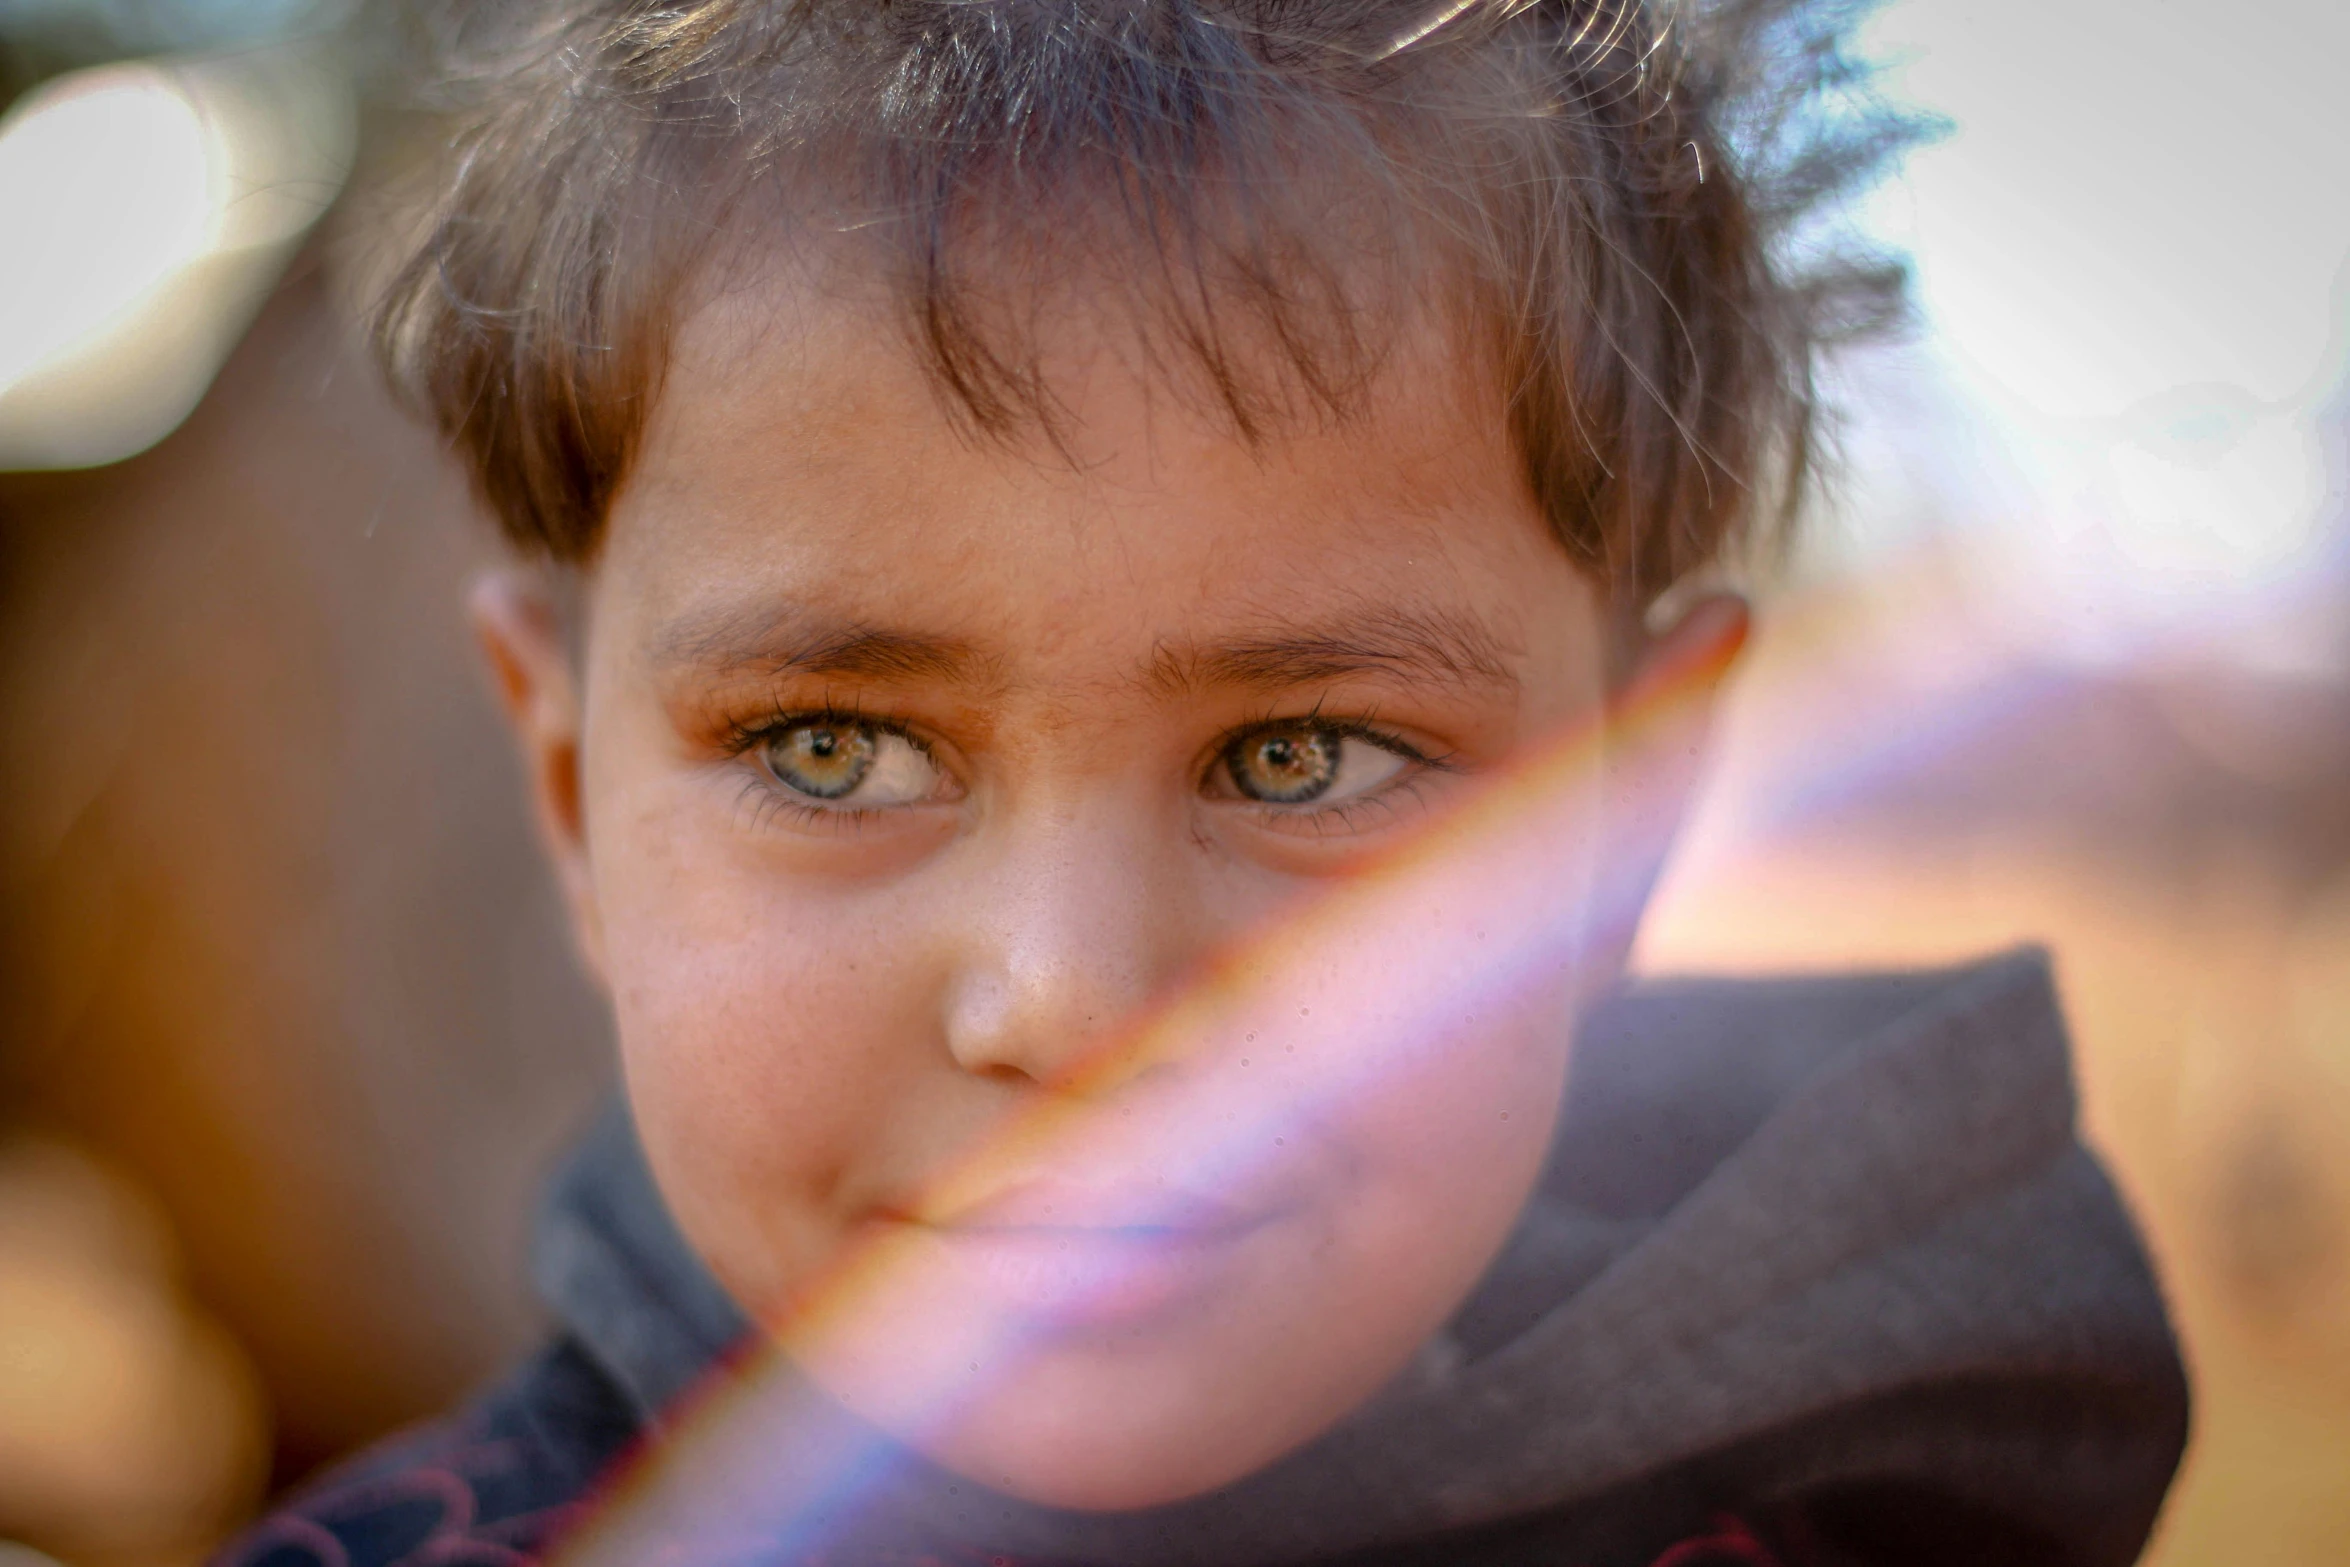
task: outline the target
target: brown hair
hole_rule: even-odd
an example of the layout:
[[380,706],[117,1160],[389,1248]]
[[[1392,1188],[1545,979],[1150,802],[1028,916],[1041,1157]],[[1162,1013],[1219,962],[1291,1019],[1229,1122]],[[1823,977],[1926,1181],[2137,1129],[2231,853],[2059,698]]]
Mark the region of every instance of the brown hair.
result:
[[511,540],[561,560],[588,560],[661,384],[670,333],[696,279],[787,232],[859,247],[900,300],[909,339],[956,413],[981,436],[1060,420],[1005,290],[1059,261],[1120,274],[1147,306],[1152,352],[1188,370],[1251,441],[1296,414],[1343,418],[1375,373],[1397,303],[1435,299],[1494,373],[1529,484],[1570,553],[1635,605],[1791,510],[1818,447],[1814,360],[1822,342],[1883,322],[1899,296],[1899,267],[1821,246],[1809,220],[1904,143],[1915,128],[1870,101],[1840,41],[1856,7],[1836,0],[1379,0],[572,0],[536,17],[529,5],[439,37],[439,79],[459,100],[421,221],[377,308],[374,341],[392,376],[460,450]]

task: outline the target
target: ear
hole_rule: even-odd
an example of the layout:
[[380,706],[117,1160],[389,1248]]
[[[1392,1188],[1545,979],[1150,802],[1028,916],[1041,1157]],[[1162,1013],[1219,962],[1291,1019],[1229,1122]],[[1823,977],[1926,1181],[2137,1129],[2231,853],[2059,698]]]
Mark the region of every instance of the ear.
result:
[[1602,779],[1607,817],[1607,860],[1592,939],[1593,979],[1611,984],[1626,961],[1663,866],[1683,826],[1703,772],[1703,762],[1722,692],[1750,633],[1749,604],[1737,594],[1714,593],[1692,600],[1665,626],[1643,634],[1626,675],[1610,699]]
[[590,972],[602,978],[602,942],[588,853],[582,797],[581,754],[584,712],[582,683],[566,638],[563,618],[545,581],[526,569],[512,568],[484,573],[473,582],[468,597],[469,617],[519,749],[534,818],[571,916],[575,938]]

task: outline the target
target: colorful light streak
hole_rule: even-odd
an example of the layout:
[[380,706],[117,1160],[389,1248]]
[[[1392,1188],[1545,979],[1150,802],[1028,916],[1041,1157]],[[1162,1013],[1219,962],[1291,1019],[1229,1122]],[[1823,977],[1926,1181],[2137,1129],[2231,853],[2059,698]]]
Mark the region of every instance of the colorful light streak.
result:
[[[1137,1018],[942,1179],[935,1196],[948,1212],[985,1195],[1011,1174],[1107,1158],[1191,1191],[1243,1190],[1285,1157],[1286,1134],[1351,1100],[1442,1069],[1445,1046],[1572,976],[1571,988],[1605,982],[1647,894],[1718,688],[1744,637],[1744,620],[1724,615],[1718,633],[1633,682],[1604,718],[1552,739],[1411,841],[1211,964],[1147,1015]],[[893,1248],[873,1245],[845,1258],[735,1364],[713,1375],[631,1465],[560,1556],[571,1567],[654,1561],[790,1561],[809,1556],[864,1509],[881,1507],[907,1450],[826,1397],[798,1367],[819,1362],[868,1318],[894,1316],[893,1295],[918,1286]],[[974,1335],[950,1351],[973,1374],[937,1380],[925,1418],[942,1426],[969,1400],[997,1393],[1041,1328],[1031,1321],[973,1311]],[[1152,1065],[1179,1060],[1193,1067],[1172,1109],[1163,1102],[1141,1130],[1106,1111]]]

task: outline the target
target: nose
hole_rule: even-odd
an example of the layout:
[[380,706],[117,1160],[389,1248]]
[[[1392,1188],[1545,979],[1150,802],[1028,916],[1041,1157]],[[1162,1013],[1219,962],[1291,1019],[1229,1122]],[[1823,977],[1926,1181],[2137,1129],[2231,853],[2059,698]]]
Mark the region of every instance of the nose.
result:
[[1059,1082],[1090,1056],[1198,955],[1210,935],[1198,878],[1190,873],[1181,829],[1166,830],[1137,805],[1096,799],[1077,806],[1036,810],[1006,831],[960,891],[969,910],[947,999],[946,1038],[957,1065],[974,1074]]

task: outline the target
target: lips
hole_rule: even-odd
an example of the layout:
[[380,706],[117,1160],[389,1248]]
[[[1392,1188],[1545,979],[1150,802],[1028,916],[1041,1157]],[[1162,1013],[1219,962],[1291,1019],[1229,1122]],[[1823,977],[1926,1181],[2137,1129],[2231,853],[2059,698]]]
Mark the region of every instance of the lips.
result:
[[1090,1187],[1063,1181],[1041,1180],[1017,1184],[926,1224],[955,1276],[1021,1316],[1064,1324],[1130,1322],[1201,1299],[1224,1281],[1248,1243],[1276,1218],[1197,1193]]
[[1039,1179],[1014,1185],[928,1221],[944,1230],[971,1232],[1027,1230],[1111,1235],[1178,1234],[1203,1237],[1234,1234],[1253,1226],[1261,1218],[1238,1206],[1203,1194],[1157,1188],[1099,1188],[1061,1180]]

